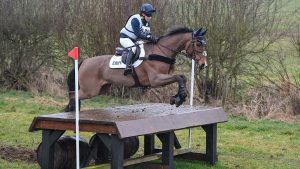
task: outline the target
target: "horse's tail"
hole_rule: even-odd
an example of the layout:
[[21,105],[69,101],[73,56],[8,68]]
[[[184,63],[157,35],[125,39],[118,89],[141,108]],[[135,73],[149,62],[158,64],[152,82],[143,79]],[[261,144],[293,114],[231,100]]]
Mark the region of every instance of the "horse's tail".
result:
[[[68,76],[67,81],[69,92],[74,92],[75,90],[75,68],[74,68],[69,72]],[[82,63],[81,61],[78,66],[78,70],[79,69]],[[79,86],[78,86],[79,88],[81,87]]]
[[[68,76],[67,81],[69,96],[69,102],[67,106],[65,107],[64,111],[66,112],[75,111],[75,83],[75,68],[74,68],[69,72]],[[82,63],[81,61],[78,66],[78,70],[79,69]],[[80,88],[80,86],[77,87]]]

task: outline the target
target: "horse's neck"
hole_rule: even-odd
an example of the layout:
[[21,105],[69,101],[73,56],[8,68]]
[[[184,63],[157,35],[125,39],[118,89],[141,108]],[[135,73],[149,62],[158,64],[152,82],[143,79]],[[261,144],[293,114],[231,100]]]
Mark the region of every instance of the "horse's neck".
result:
[[176,35],[163,38],[155,45],[152,44],[148,45],[145,46],[146,54],[156,54],[161,55],[166,57],[175,58],[178,52],[180,52],[185,49],[185,45],[189,39],[189,34],[187,33],[183,33],[185,34],[178,34]]

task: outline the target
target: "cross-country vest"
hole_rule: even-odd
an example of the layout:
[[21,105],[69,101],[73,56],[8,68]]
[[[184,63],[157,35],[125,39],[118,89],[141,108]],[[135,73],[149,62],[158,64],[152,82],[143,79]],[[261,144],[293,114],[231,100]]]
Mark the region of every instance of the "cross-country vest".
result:
[[131,24],[132,19],[136,18],[136,20],[137,18],[140,24],[140,28],[139,28],[141,32],[144,36],[147,36],[151,34],[149,23],[146,23],[146,25],[143,25],[141,18],[139,14],[134,14],[136,15],[133,15],[128,19],[126,24],[125,27],[119,32],[125,34],[132,39],[136,40],[138,38],[134,33],[134,31]]

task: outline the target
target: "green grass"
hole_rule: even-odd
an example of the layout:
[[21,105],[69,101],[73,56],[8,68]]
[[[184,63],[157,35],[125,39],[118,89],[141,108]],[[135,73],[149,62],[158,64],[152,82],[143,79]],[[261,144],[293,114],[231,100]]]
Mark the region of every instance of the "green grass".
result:
[[16,162],[12,163],[5,161],[1,159],[0,160],[0,168],[3,169],[34,169],[39,167],[35,164],[30,164],[23,162]]
[[279,17],[281,25],[279,25],[279,30],[283,30],[287,28],[286,24],[299,24],[299,19],[300,1],[298,0],[281,0],[282,3],[278,5],[279,10],[277,14],[278,18]]
[[[219,160],[215,166],[210,166],[203,162],[195,161],[175,160],[177,169],[219,168],[263,168],[267,169],[272,168],[298,168],[300,164],[300,125],[267,120],[249,121],[242,117],[233,117],[229,116],[229,122],[218,125],[218,155]],[[31,150],[36,149],[41,140],[41,132],[28,133],[28,129],[34,116],[38,116],[44,114],[57,113],[61,111],[67,100],[62,99],[52,98],[46,95],[40,96],[33,95],[27,92],[12,91],[8,92],[2,91],[0,95],[0,126],[2,130],[0,132],[0,146],[3,147],[9,146]],[[86,109],[101,107],[105,107],[126,104],[127,100],[118,99],[111,97],[100,97],[83,102],[83,108]],[[192,146],[194,151],[205,152],[205,132],[200,128],[192,128],[193,137]],[[8,162],[0,159],[0,168],[39,168],[37,164],[28,163],[20,161],[16,162]],[[184,148],[187,144],[187,130],[176,131],[176,133]],[[88,141],[92,133],[80,133]],[[74,135],[74,132],[67,132],[66,135]],[[142,153],[142,149],[140,149],[137,156]],[[157,141],[158,148],[160,145]]]
[[[259,85],[263,84],[269,87],[270,83],[266,77],[270,79],[280,86],[283,84],[283,79],[282,75],[286,76],[285,71],[289,77],[284,80],[289,79],[291,83],[296,85],[299,83],[300,73],[300,59],[297,55],[297,53],[295,49],[291,43],[289,38],[281,38],[271,45],[269,47],[264,53],[248,56],[250,57],[246,58],[249,62],[244,62],[244,67],[248,67],[253,68],[253,71],[249,72],[255,75],[248,75],[250,74],[243,75],[239,77],[241,81],[244,81],[248,83]],[[253,86],[244,84],[243,86],[242,95],[245,96],[250,88],[253,88]],[[280,58],[283,63],[283,67],[279,62]],[[255,65],[260,70],[255,70],[254,67]],[[264,74],[267,77],[261,76],[260,73]],[[251,45],[250,43],[248,49],[251,49]],[[255,79],[260,77],[260,80]],[[252,63],[258,63],[253,65]],[[259,66],[257,64],[261,64]]]
[[289,11],[287,12],[294,11],[300,8],[300,1],[298,0],[284,0],[282,2],[283,8],[280,10],[284,12],[285,11]]

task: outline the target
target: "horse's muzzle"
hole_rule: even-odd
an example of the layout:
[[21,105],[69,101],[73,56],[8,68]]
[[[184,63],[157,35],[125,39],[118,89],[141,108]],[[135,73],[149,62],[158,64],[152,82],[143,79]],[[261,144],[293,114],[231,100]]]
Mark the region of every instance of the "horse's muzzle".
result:
[[202,70],[206,68],[207,66],[207,64],[203,63],[205,64],[201,64],[199,67],[201,71]]

